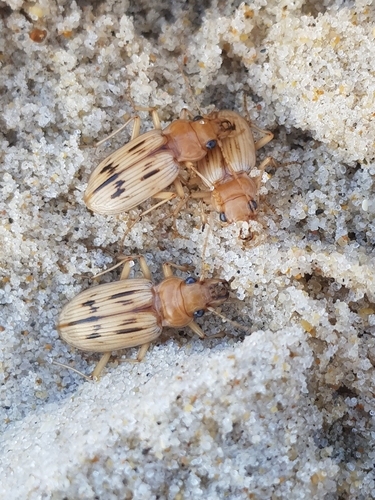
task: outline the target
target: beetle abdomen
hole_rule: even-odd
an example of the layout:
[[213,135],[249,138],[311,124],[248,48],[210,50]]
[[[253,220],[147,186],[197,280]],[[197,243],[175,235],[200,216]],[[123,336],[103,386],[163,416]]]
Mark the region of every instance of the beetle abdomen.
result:
[[105,352],[141,345],[153,341],[160,335],[162,327],[154,306],[154,294],[152,290],[153,283],[146,279],[131,279],[100,285],[83,291],[64,307],[60,315],[57,327],[62,338],[68,343],[73,346],[86,351]]
[[85,193],[84,200],[88,208],[103,215],[117,214],[130,210],[170,185],[177,177],[179,170],[179,165],[170,151],[161,149],[167,144],[167,138],[161,135],[160,130],[152,130],[134,139],[101,162],[91,175]]

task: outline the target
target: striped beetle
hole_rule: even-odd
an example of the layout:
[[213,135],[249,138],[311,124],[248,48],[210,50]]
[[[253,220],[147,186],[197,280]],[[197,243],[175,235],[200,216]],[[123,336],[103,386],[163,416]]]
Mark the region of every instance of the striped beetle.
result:
[[[260,174],[255,178],[249,177],[248,172],[256,165],[256,151],[273,139],[273,133],[260,129],[252,123],[249,125],[248,121],[235,112],[230,110],[215,111],[209,115],[211,119],[229,121],[233,124],[234,131],[220,142],[219,147],[211,151],[203,158],[198,161],[196,172],[210,190],[191,194],[192,198],[201,198],[210,203],[216,211],[220,213],[220,220],[224,223],[230,223],[239,221],[246,222],[257,219],[258,197],[262,174],[267,166],[275,160],[268,157],[258,167]],[[265,135],[259,141],[254,142],[252,128]]]
[[91,174],[84,196],[84,200],[88,208],[97,213],[104,215],[117,214],[132,209],[151,197],[163,200],[160,204],[170,200],[176,196],[173,192],[161,191],[174,183],[178,196],[184,199],[184,194],[181,183],[178,178],[180,162],[188,166],[193,162],[202,159],[210,150],[214,149],[218,141],[228,135],[233,129],[232,124],[225,118],[205,116],[197,116],[190,120],[186,119],[191,115],[186,108],[181,111],[180,119],[176,120],[163,130],[156,109],[150,109],[155,129],[140,135],[140,118],[136,116],[129,119],[120,130],[134,120],[133,128],[130,141],[101,162]]
[[[193,318],[203,316],[204,311],[216,312],[211,308],[222,304],[229,298],[229,284],[225,280],[200,278],[197,282],[192,276],[184,280],[173,275],[172,267],[187,271],[186,267],[168,263],[163,264],[163,272],[165,279],[156,286],[151,280],[151,274],[143,255],[124,257],[118,265],[125,264],[118,282],[102,284],[88,289],[79,294],[63,308],[60,314],[57,327],[62,339],[74,347],[87,351],[105,353],[94,370],[91,378],[98,378],[110,357],[111,351],[141,346],[136,360],[141,362],[151,342],[159,337],[163,327],[182,327],[187,326],[202,339],[207,337]],[[130,272],[130,260],[138,258],[144,278],[136,278],[128,279]]]

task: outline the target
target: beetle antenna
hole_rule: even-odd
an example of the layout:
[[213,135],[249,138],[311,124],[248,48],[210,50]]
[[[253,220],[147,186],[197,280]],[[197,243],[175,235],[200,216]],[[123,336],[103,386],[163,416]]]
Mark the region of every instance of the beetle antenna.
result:
[[52,364],[54,364],[60,366],[64,368],[72,371],[80,375],[86,379],[86,380],[90,381],[94,380],[89,376],[88,376],[76,369],[70,366],[59,362],[54,360],[52,360]]
[[251,328],[245,326],[235,321],[231,320],[225,316],[215,310],[215,309],[211,307],[207,307],[207,310],[218,316],[226,322],[227,322],[240,329],[245,331],[249,333],[252,333]]
[[245,91],[243,93],[243,105],[244,111],[246,114],[248,123],[250,124],[252,123],[248,109],[247,101],[247,97]]
[[125,261],[121,260],[114,265],[107,269],[91,277],[92,278],[96,278],[114,270],[124,264],[124,262]]
[[199,106],[194,94],[187,76],[186,75],[183,68],[177,58],[175,59],[181,74],[185,82],[185,84],[188,90],[193,101],[194,105],[201,115],[202,115],[202,112]]
[[210,221],[208,221],[207,226],[207,230],[202,251],[202,255],[201,274],[199,281],[201,282],[205,280],[205,258],[207,247],[209,236],[211,229]]

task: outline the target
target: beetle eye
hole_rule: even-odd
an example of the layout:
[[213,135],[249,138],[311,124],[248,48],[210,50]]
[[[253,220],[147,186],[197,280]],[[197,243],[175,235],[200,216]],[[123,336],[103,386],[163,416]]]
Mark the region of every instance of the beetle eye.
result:
[[198,115],[194,117],[192,121],[198,121],[203,119],[204,118],[200,115]]
[[248,204],[251,211],[255,212],[257,208],[257,204],[255,200],[251,200]]
[[196,283],[196,280],[192,277],[188,277],[185,281],[185,283],[189,285],[190,284]]
[[223,222],[227,222],[227,220],[224,212],[221,212],[220,215],[220,221]]
[[216,146],[217,142],[216,140],[211,140],[206,143],[207,150],[208,149],[212,149]]
[[199,310],[194,313],[194,316],[197,317],[201,317],[203,316],[205,311],[202,309],[203,310]]

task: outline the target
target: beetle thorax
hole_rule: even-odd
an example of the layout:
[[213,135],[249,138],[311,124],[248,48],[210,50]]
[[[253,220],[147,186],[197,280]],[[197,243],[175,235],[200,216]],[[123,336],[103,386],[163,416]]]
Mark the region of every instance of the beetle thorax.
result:
[[187,161],[197,161],[203,158],[209,150],[215,147],[217,141],[228,136],[233,131],[231,123],[226,120],[222,120],[218,118],[211,119],[203,117],[195,121],[190,121],[182,119],[173,122],[163,130],[162,135],[166,136],[168,140],[167,146],[173,154],[175,159],[180,162]]
[[[167,146],[172,152],[176,160],[180,162],[187,161],[196,161],[202,158],[207,154],[207,150],[205,146],[205,142],[202,143],[198,137],[196,131],[192,126],[195,123],[190,121],[181,119],[173,122],[165,129],[163,130],[162,134],[167,137],[168,141]],[[214,132],[210,129],[206,134],[208,138],[206,142],[209,140],[216,139]]]
[[230,223],[239,221],[243,222],[247,222],[251,220],[255,220],[257,216],[256,204],[257,192],[257,187],[256,182],[245,173],[240,173],[235,177],[226,178],[225,182],[215,185],[215,189],[212,192],[212,204],[215,210],[225,214],[226,222]]

